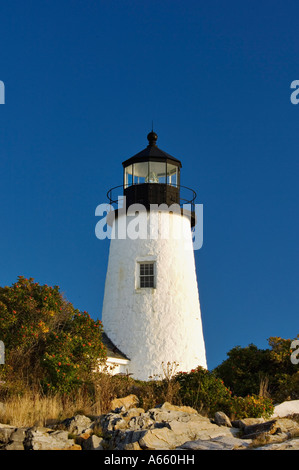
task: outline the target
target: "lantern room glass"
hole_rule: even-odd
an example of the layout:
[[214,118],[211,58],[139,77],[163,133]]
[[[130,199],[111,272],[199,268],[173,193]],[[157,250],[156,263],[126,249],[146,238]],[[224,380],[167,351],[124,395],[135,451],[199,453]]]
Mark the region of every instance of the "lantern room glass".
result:
[[179,185],[179,180],[178,167],[175,165],[168,163],[167,166],[167,184],[178,187],[177,186]]
[[124,168],[124,187],[126,188],[132,185],[147,183],[153,183],[166,184],[171,185],[177,187],[179,184],[179,169],[176,165],[169,163],[158,161],[146,161],[134,163]]
[[164,162],[158,162],[150,161],[149,164],[149,170],[148,181],[146,182],[152,183],[156,183],[165,184],[166,180],[166,163]]
[[129,165],[129,166],[125,168],[124,177],[124,188],[128,188],[127,187],[132,185],[133,183],[133,165]]

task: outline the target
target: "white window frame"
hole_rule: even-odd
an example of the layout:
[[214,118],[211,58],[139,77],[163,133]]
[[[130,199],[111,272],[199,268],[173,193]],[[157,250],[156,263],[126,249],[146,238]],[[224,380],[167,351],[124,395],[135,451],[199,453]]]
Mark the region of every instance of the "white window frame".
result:
[[[140,292],[141,291],[145,291],[148,289],[155,289],[156,287],[157,276],[156,263],[156,259],[151,259],[145,258],[147,259],[138,259],[136,265],[136,290]],[[141,265],[145,265],[143,264],[153,265],[153,286],[145,287],[141,286]]]

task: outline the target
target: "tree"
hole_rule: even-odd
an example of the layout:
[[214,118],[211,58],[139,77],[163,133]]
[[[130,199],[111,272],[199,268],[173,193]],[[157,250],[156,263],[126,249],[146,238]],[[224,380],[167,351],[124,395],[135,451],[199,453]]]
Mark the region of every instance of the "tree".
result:
[[44,390],[66,392],[78,387],[90,379],[99,361],[104,361],[106,352],[102,340],[102,325],[99,320],[94,321],[86,311],[82,312],[77,309],[63,297],[58,286],[39,285],[33,278],[27,279],[20,275],[17,282],[10,287],[0,287],[0,339],[5,343],[5,364],[2,368],[6,380],[11,383],[18,381],[31,386],[38,384],[42,386]]
[[244,397],[253,394],[259,395],[260,391],[261,383],[266,382],[268,386],[268,392],[271,397],[278,401],[282,401],[288,398],[299,398],[299,392],[298,385],[299,381],[298,372],[298,366],[294,365],[290,360],[291,352],[291,340],[286,340],[276,337],[271,337],[268,341],[270,349],[259,349],[253,344],[243,348],[236,346],[228,352],[228,358],[214,370],[215,374],[219,377],[221,377],[224,382],[232,391],[236,395]]

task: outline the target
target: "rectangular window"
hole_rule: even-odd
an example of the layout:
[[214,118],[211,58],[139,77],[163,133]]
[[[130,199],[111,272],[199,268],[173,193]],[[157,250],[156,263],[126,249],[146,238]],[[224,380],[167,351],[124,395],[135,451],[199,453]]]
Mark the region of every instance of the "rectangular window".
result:
[[139,284],[140,288],[155,288],[155,267],[153,262],[147,262],[145,263],[139,263],[139,272],[140,282]]

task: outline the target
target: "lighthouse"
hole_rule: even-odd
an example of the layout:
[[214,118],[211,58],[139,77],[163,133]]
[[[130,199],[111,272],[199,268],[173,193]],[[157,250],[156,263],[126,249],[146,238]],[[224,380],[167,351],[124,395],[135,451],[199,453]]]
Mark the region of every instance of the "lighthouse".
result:
[[107,219],[111,232],[110,246],[103,301],[102,318],[106,342],[109,346],[108,361],[115,365],[117,371],[130,374],[134,379],[147,380],[151,377],[163,376],[165,364],[175,364],[178,371],[189,371],[199,366],[207,368],[192,236],[192,230],[196,223],[195,210],[195,192],[181,185],[181,161],[162,150],[157,145],[158,135],[153,130],[147,135],[148,145],[143,150],[123,162],[123,184],[107,192],[111,208],[120,199],[117,195],[121,194],[123,204],[108,214]]

